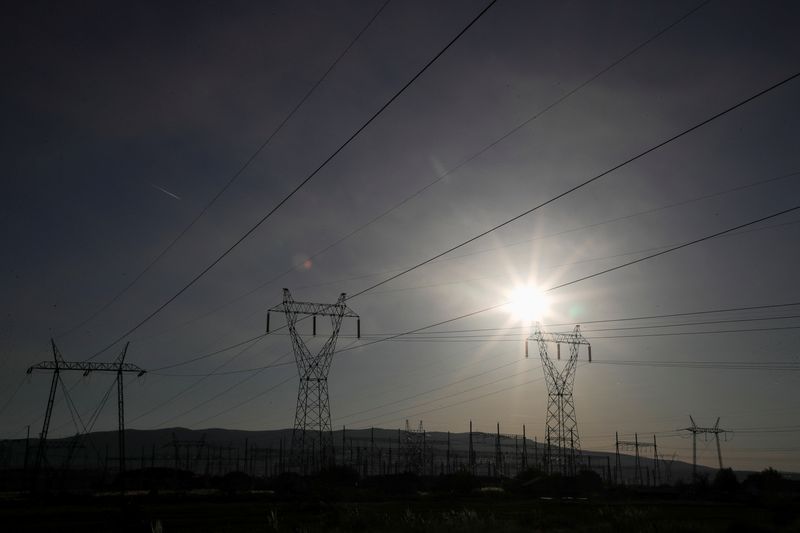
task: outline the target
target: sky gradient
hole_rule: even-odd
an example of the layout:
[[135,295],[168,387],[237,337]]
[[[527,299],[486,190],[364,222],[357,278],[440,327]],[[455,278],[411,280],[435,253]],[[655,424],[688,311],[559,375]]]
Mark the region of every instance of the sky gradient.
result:
[[[2,292],[5,304],[0,327],[0,438],[16,438],[39,431],[50,379],[41,373],[23,381],[28,365],[50,358],[49,339],[54,336],[66,360],[85,360],[144,318],[223,252],[322,162],[411,78],[485,6],[485,2],[390,2],[294,116],[190,231],[127,292],[99,316],[73,331],[139,274],[193,219],[256,150],[382,6],[382,2],[156,3],[18,3],[0,23],[4,72],[0,157],[4,163]],[[296,299],[332,303],[340,292],[355,293],[402,269],[419,263],[582,182],[800,71],[800,5],[790,2],[709,2],[609,70],[602,71],[696,7],[698,2],[528,2],[500,0],[346,148],[240,246],[157,316],[131,335],[128,360],[150,370],[176,364],[264,333],[265,310],[281,301],[281,287],[289,287]],[[593,321],[799,302],[800,211],[722,237],[551,292],[544,324],[583,324],[595,361],[578,367],[574,398],[584,448],[610,451],[614,432],[664,435],[659,448],[690,461],[692,441],[671,434],[694,420],[735,430],[722,453],[733,468],[800,470],[800,318],[800,306],[601,324]],[[503,302],[516,285],[552,287],[800,204],[800,80],[795,80],[480,240],[348,302],[361,316],[362,339],[414,329]],[[420,418],[430,430],[493,429],[543,435],[546,393],[538,358],[524,359],[524,325],[502,308],[448,324],[437,330],[504,328],[474,337],[387,341],[336,355],[329,379],[333,426],[394,428]],[[129,426],[258,429],[291,427],[298,385],[288,337],[279,333],[211,357],[131,380],[125,404]],[[65,377],[81,412],[91,412],[112,381],[110,376]],[[57,399],[51,435],[75,432],[62,398]],[[612,365],[608,361],[714,362],[706,368]],[[793,370],[721,369],[731,362],[778,362],[798,366]],[[361,231],[315,255],[433,182],[431,186]],[[356,346],[355,323],[345,321],[339,347]],[[617,328],[740,320],[736,322],[635,330]],[[95,429],[114,428],[114,410],[107,407]],[[700,462],[715,464],[713,445],[702,443]],[[96,358],[113,361],[122,344]],[[591,83],[546,109],[589,79]],[[274,362],[290,364],[252,372]]]

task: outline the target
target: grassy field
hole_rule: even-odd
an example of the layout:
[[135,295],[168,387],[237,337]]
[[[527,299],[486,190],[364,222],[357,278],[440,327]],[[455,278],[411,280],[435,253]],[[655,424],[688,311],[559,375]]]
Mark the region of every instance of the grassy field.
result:
[[119,497],[107,496],[42,500],[7,498],[0,505],[0,520],[4,531],[158,531],[158,522],[163,532],[242,532],[401,531],[438,532],[502,531],[699,532],[800,532],[800,513],[790,504],[759,505],[725,502],[579,500],[528,498],[499,494],[482,494],[456,498],[420,495],[387,501],[327,502],[311,499],[280,501],[268,493],[229,496],[205,493],[129,497],[122,512]]

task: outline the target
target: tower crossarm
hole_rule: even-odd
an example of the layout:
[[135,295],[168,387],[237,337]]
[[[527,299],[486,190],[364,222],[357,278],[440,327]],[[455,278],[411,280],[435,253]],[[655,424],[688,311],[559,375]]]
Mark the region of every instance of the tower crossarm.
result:
[[633,449],[637,447],[641,449],[642,448],[650,448],[654,447],[653,443],[643,441],[639,442],[631,441],[623,441],[621,440],[617,442],[621,448],[623,447],[626,449]]
[[298,315],[308,315],[346,317],[359,318],[359,315],[343,303],[337,303],[329,304],[323,303],[303,302],[290,300],[269,308],[268,312],[278,312],[282,313],[289,312]]
[[567,333],[551,332],[536,331],[530,338],[531,341],[548,342],[559,344],[563,343],[566,344],[576,344],[589,346],[590,342],[579,332],[571,332]]
[[35,370],[81,371],[85,374],[93,372],[116,372],[135,373],[140,377],[147,371],[136,365],[127,363],[83,362],[69,362],[60,360],[58,361],[45,361],[32,365],[27,370],[28,375]]
[[731,431],[716,427],[709,428],[697,427],[688,427],[686,428],[682,428],[677,431],[686,431],[699,434],[713,434],[728,433]]

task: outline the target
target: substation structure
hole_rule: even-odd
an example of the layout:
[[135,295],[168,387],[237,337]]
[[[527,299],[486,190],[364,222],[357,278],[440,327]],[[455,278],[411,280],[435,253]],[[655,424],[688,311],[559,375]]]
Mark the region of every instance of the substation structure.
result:
[[[328,386],[328,376],[342,321],[346,317],[357,318],[358,338],[360,338],[360,317],[346,305],[346,294],[341,293],[336,303],[329,304],[294,301],[288,288],[283,288],[283,303],[269,309],[267,313],[267,332],[270,331],[270,312],[285,313],[299,376],[299,386],[292,438],[290,466],[305,475],[333,465],[335,461],[334,443],[332,433]],[[331,321],[331,333],[318,353],[313,355],[297,328],[297,322],[312,316],[312,334],[316,336],[316,320],[318,316],[329,316]]]
[[[94,372],[112,372],[116,374],[118,417],[118,457],[120,481],[125,471],[124,401],[123,374],[128,373],[134,373],[139,377],[146,373],[144,369],[132,364],[124,362],[128,348],[128,342],[115,361],[110,363],[86,361],[78,362],[69,362],[64,360],[53,339],[51,339],[53,360],[40,362],[28,368],[26,373],[30,374],[35,370],[44,370],[52,372],[51,384],[41,433],[39,437],[35,462],[32,486],[36,488],[40,472],[47,462],[47,440],[56,393],[60,384],[66,398],[70,403],[68,392],[61,377],[62,372],[76,371],[81,372],[86,376]],[[71,458],[79,441],[75,437],[69,445],[66,464]]]
[[[591,345],[581,332],[578,324],[571,333],[547,333],[543,331],[541,325],[537,323],[531,336],[526,341],[524,354],[528,357],[528,341],[535,341],[538,346],[548,392],[545,433],[545,457],[543,463],[546,472],[551,474],[574,475],[583,467],[580,442],[573,396],[574,383],[580,346],[585,345],[588,349],[588,361],[591,362]],[[569,345],[569,355],[563,367],[559,369],[548,353],[548,344],[555,344],[557,349],[557,360],[561,360],[561,344]]]
[[[331,435],[336,446],[333,459],[337,466],[353,470],[363,477],[414,474],[420,476],[435,476],[463,473],[489,478],[510,478],[530,469],[544,471],[547,449],[542,440],[527,433],[524,425],[515,433],[501,432],[500,423],[492,425],[490,431],[474,431],[471,422],[459,433],[429,431],[416,421],[398,429],[365,428],[361,429],[338,428]],[[298,470],[291,463],[293,455],[290,447],[293,431],[281,430],[254,432],[242,438],[220,437],[215,440],[205,433],[182,430],[176,433],[158,435],[127,450],[125,486],[127,490],[144,490],[155,486],[163,488],[188,488],[194,483],[204,487],[209,479],[236,472],[246,474],[252,483]],[[86,444],[96,448],[96,455],[82,445],[76,447],[72,438],[48,441],[48,457],[51,461],[72,452],[72,458],[58,481],[61,489],[80,488],[81,483],[110,488],[114,483],[116,453],[106,445],[91,438]],[[15,477],[24,468],[27,444],[24,438],[0,442],[0,490],[13,490],[20,486]],[[615,483],[613,453],[590,454],[582,450],[582,471],[592,471],[610,485]]]
[[[634,433],[634,440],[619,440],[619,432],[615,432],[615,460],[614,483],[623,485],[627,484],[631,484],[639,486],[656,486],[660,484],[662,480],[656,437],[653,433],[652,442],[640,441],[638,433]],[[630,476],[625,476],[620,454],[620,451],[634,451],[633,479],[631,481]],[[643,457],[639,450],[652,450],[652,473],[649,466],[643,466]]]

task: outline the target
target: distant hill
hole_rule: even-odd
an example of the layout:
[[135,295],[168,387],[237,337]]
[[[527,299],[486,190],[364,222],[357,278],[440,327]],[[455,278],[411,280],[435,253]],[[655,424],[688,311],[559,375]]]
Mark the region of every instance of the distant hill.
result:
[[[126,430],[126,464],[128,469],[152,467],[169,467],[201,473],[220,474],[232,471],[241,471],[254,475],[275,474],[287,465],[292,436],[292,429],[253,431],[212,428],[196,430],[177,427],[157,430]],[[358,469],[363,473],[392,473],[396,466],[402,469],[404,431],[376,428],[332,432],[338,463],[343,462]],[[117,431],[94,432],[78,438],[48,440],[48,463],[56,467],[69,463],[71,468],[116,470],[118,458]],[[541,460],[544,450],[542,444],[528,438],[524,444],[521,437],[500,435],[500,466],[498,470],[497,434],[473,432],[473,442],[477,473],[481,475],[515,475],[522,465],[523,457],[527,457],[529,467]],[[425,474],[435,474],[455,470],[468,464],[469,433],[427,432],[417,437],[426,455]],[[0,468],[22,468],[25,462],[25,439],[0,441]],[[661,460],[659,464],[660,481],[670,483],[691,480],[692,465],[686,462]],[[615,474],[616,457],[613,453],[584,450],[583,454],[594,470],[604,477]],[[629,484],[637,479],[636,458],[629,454],[619,454],[623,477]],[[643,457],[639,461],[642,481],[654,479],[656,470],[652,457]],[[698,474],[712,479],[716,469],[698,465]],[[33,463],[37,440],[29,440],[29,464]]]

